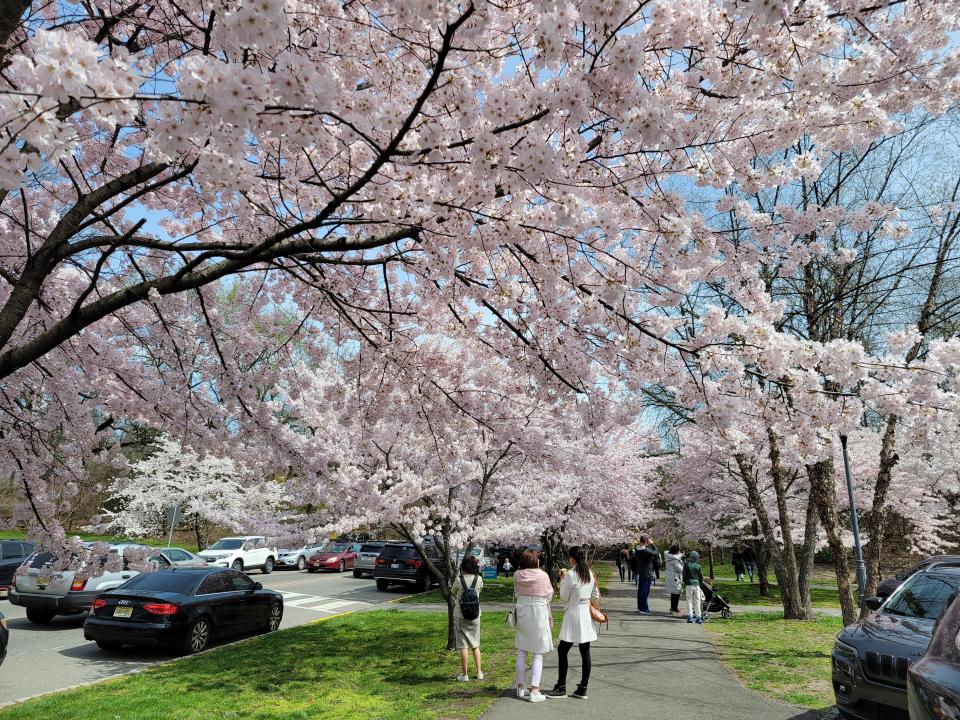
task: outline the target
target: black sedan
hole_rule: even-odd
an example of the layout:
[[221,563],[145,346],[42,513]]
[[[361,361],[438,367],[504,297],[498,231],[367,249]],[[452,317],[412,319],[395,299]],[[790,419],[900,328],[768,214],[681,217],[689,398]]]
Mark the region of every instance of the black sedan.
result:
[[960,635],[960,602],[955,600],[937,624],[932,640],[924,657],[910,667],[908,675],[908,703],[910,720],[935,720],[960,718]]
[[138,575],[117,588],[101,594],[93,601],[90,613],[84,624],[85,639],[96,641],[101,649],[115,650],[126,644],[174,647],[187,654],[203,651],[212,640],[256,632],[270,632],[280,627],[283,611],[283,600],[279,593],[264,588],[241,571],[209,567],[205,568],[177,568]]

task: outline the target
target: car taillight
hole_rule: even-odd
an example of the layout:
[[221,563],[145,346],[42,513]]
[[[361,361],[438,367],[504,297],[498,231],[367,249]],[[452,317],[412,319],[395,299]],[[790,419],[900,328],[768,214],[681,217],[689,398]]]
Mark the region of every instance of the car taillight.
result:
[[82,579],[74,579],[69,590],[74,591],[79,591],[83,590],[87,581],[86,577]]
[[143,606],[143,609],[153,614],[164,616],[173,615],[178,612],[178,606],[170,603],[148,603]]
[[412,567],[418,569],[423,565],[423,561],[419,559],[410,560],[406,561],[406,567]]
[[382,565],[386,564],[386,560],[378,557],[375,562],[376,565]]
[[100,598],[98,598],[93,601],[91,608],[91,612],[95,611],[99,608],[107,606],[107,600]]

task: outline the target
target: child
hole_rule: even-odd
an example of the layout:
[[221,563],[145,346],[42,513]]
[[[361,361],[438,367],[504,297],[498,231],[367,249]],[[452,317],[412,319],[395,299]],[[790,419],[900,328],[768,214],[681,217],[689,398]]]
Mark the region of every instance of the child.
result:
[[512,570],[512,566],[509,558],[505,558],[503,568],[505,577],[509,578]]
[[703,624],[701,612],[701,587],[703,580],[702,568],[699,562],[699,552],[693,551],[689,555],[683,567],[683,582],[685,586],[688,613],[687,622],[692,624],[695,619],[697,624]]

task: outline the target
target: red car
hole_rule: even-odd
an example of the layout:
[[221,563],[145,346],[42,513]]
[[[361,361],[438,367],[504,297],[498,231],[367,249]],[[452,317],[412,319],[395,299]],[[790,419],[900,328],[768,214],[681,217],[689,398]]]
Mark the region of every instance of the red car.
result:
[[308,572],[313,573],[323,570],[329,570],[339,572],[343,572],[354,567],[357,557],[358,543],[350,543],[333,542],[324,547],[323,550],[308,557],[306,561],[306,568]]

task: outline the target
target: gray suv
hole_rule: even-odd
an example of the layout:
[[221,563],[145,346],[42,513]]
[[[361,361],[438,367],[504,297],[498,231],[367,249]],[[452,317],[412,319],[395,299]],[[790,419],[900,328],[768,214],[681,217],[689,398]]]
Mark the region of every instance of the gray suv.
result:
[[376,560],[387,543],[384,542],[367,542],[361,544],[355,561],[353,573],[354,577],[360,578],[366,575],[374,576]]
[[832,655],[832,680],[838,709],[842,717],[858,720],[908,720],[906,686],[909,666],[924,655],[931,638],[935,623],[960,589],[960,566],[934,563],[910,576],[885,602],[877,597],[866,599],[865,603],[874,613],[864,620],[846,627],[837,636]]

